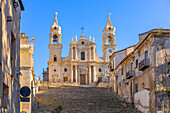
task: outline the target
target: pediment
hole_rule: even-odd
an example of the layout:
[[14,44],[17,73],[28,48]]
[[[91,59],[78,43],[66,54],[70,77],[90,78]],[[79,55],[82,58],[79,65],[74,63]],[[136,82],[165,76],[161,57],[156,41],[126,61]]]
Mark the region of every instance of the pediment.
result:
[[81,39],[76,41],[71,43],[71,44],[76,45],[83,45],[81,46],[86,45],[96,44],[93,42],[85,39]]

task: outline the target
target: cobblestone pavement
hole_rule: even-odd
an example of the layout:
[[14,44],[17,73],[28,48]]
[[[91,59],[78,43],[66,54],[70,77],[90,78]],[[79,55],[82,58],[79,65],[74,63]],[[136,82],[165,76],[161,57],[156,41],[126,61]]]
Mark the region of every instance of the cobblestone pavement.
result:
[[[34,106],[34,112],[32,113],[51,113],[51,111],[55,109],[57,106],[61,105],[63,109],[61,112],[62,113],[140,113],[140,112],[133,108],[132,108],[130,104],[126,104],[112,91],[108,91],[108,90],[104,88],[94,87],[83,87],[65,86],[61,86],[63,87],[52,88],[43,91],[43,90],[38,92],[37,97],[37,101],[35,105]],[[39,110],[38,107],[38,101],[39,103]]]

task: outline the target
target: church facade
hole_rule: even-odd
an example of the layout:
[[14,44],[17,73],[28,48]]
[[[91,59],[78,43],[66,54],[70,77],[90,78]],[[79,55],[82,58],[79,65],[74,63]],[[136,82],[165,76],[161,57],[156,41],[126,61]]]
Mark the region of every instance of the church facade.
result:
[[93,38],[89,37],[89,39],[88,39],[82,34],[82,35],[79,40],[77,40],[77,36],[75,36],[75,40],[74,42],[72,37],[72,43],[69,44],[70,48],[69,55],[66,57],[62,57],[61,54],[62,50],[62,46],[63,46],[61,42],[62,38],[61,28],[58,24],[57,15],[55,15],[53,26],[51,26],[50,30],[49,39],[50,37],[49,52],[49,57],[48,66],[46,71],[43,70],[43,81],[53,82],[60,83],[65,82],[72,83],[76,83],[81,85],[85,85],[98,81],[108,81],[109,79],[109,57],[112,53],[116,51],[116,42],[115,27],[113,27],[110,18],[110,13],[107,20],[106,25],[106,26],[103,31],[103,37],[102,35],[103,43],[102,49],[103,51],[103,57],[99,57],[96,52],[96,45],[94,37]]

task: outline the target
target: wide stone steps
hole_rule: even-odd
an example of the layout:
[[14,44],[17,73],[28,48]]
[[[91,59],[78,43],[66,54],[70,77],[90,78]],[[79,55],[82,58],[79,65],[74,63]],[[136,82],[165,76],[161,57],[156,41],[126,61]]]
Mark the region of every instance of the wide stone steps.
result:
[[[117,95],[113,92],[109,91],[108,90],[104,88],[94,87],[81,87],[67,86],[63,86],[61,87],[52,88],[45,90],[39,91],[37,95],[37,100],[38,102],[35,102],[34,109],[34,113],[51,113],[51,111],[52,111],[60,105],[64,109],[60,112],[63,113],[141,113],[132,107],[131,104],[128,104],[124,103],[122,99]],[[39,101],[39,109],[38,107],[38,103]]]

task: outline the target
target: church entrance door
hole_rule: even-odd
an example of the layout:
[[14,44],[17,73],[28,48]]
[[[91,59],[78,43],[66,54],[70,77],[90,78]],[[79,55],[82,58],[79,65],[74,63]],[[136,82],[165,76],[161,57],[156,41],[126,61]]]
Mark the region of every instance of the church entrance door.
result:
[[80,74],[80,85],[86,85],[86,75],[84,74]]

